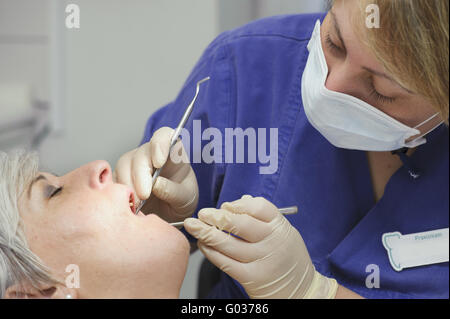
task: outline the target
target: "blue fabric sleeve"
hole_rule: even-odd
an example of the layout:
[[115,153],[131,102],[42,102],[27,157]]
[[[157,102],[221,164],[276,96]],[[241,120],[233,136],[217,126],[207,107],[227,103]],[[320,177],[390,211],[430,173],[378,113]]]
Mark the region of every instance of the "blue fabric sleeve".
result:
[[[197,210],[193,216],[196,217],[198,210],[207,207],[216,207],[224,175],[224,162],[207,164],[194,159],[201,157],[201,152],[204,146],[209,141],[201,141],[202,145],[195,145],[193,127],[194,120],[201,124],[202,129],[212,127],[219,129],[223,133],[229,121],[231,97],[231,68],[223,41],[227,34],[224,33],[211,43],[192,71],[176,99],[153,114],[147,122],[141,144],[148,142],[155,131],[164,126],[175,128],[180,120],[186,108],[194,96],[197,82],[210,75],[211,80],[201,85],[200,92],[192,113],[185,127],[191,136],[188,145],[183,141],[184,145],[190,156],[191,164],[198,180],[199,190],[199,202]],[[202,134],[201,130],[197,130],[196,134]],[[202,140],[197,135],[196,141]],[[194,239],[188,235],[189,241]]]

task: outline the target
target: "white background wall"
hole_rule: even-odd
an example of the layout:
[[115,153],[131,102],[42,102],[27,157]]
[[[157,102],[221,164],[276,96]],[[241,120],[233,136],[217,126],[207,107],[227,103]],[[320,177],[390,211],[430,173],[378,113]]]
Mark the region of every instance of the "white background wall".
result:
[[48,98],[49,87],[48,77],[48,31],[49,27],[47,11],[47,0],[37,0],[33,1],[25,0],[0,0],[0,83],[24,83],[32,85],[38,98]]
[[323,11],[326,6],[327,0],[217,0],[218,14],[218,25],[219,31],[224,31],[241,25],[253,20],[267,16],[298,13],[317,12]]
[[[48,99],[50,95],[50,24],[50,1],[59,1],[78,4],[81,10],[81,29],[66,30],[64,24],[65,13],[61,12],[60,27],[64,37],[64,74],[64,99],[59,106],[62,110],[62,131],[50,135],[39,150],[43,169],[59,174],[63,174],[92,160],[105,159],[113,166],[121,154],[137,146],[142,136],[146,120],[155,110],[175,98],[185,79],[204,49],[221,31],[236,27],[256,18],[276,14],[318,11],[323,7],[323,1],[299,0],[85,0],[0,0],[0,82],[20,81],[32,84],[40,99]],[[202,256],[197,252],[192,258],[181,294],[182,298],[195,298],[198,267]]]
[[[120,155],[137,146],[142,136],[145,122],[149,115],[175,97],[183,82],[204,48],[216,36],[214,2],[201,0],[156,0],[151,1],[145,0],[124,1],[120,0],[81,0],[72,2],[77,3],[81,10],[81,29],[66,30],[66,96],[64,133],[46,140],[42,148],[42,162],[58,173],[87,162],[101,158],[107,159],[113,166]],[[57,150],[66,150],[70,144],[70,152],[61,161],[61,154]]]

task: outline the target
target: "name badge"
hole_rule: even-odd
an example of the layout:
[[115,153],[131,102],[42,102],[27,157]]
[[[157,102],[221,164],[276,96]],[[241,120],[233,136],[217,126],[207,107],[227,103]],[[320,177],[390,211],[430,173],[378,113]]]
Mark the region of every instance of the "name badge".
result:
[[445,228],[432,231],[403,235],[399,232],[385,233],[382,237],[382,241],[383,245],[387,251],[390,263],[394,270],[401,271],[405,268],[409,268],[445,262],[449,262],[449,228]]

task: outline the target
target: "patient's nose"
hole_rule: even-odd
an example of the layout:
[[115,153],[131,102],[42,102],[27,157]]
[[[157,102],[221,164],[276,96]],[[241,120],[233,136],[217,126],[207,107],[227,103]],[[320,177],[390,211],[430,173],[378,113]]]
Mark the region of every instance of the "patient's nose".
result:
[[96,161],[89,164],[89,168],[88,170],[90,175],[89,178],[89,183],[92,188],[98,189],[103,187],[113,182],[112,179],[112,171],[110,166],[108,162],[104,161]]

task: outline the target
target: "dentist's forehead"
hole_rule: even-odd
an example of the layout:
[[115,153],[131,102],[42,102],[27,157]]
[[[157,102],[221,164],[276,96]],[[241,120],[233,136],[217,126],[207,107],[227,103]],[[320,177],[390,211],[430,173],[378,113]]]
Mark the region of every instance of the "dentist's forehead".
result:
[[385,72],[384,68],[367,46],[363,44],[357,32],[354,32],[355,24],[350,23],[351,19],[347,17],[355,13],[351,13],[356,9],[351,9],[347,6],[334,6],[329,12],[333,27],[340,41],[345,48],[350,49],[352,56],[357,60],[361,61],[361,68],[365,71],[379,77],[389,80],[394,85],[410,94],[415,94],[413,92],[403,86],[390,75]]

